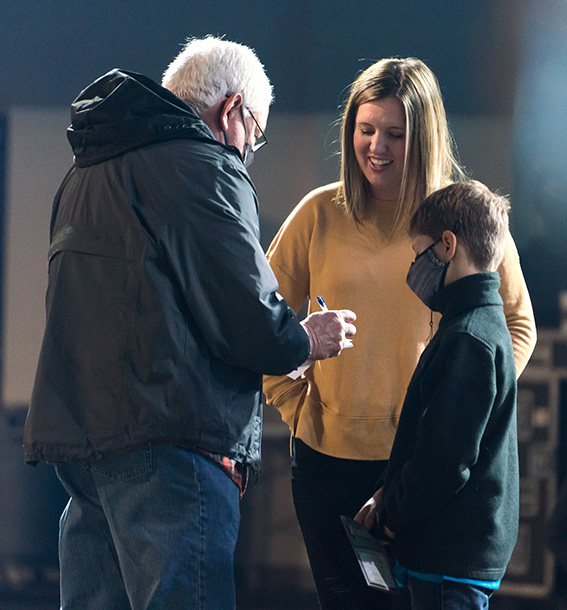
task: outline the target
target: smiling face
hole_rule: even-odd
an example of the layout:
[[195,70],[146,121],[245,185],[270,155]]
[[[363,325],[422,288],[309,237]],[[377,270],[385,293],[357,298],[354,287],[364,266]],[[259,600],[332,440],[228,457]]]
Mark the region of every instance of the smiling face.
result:
[[403,105],[397,98],[389,97],[369,102],[360,105],[356,116],[353,143],[356,158],[361,169],[371,188],[372,195],[378,199],[387,200],[394,200],[399,197],[405,162],[406,130],[406,119]]

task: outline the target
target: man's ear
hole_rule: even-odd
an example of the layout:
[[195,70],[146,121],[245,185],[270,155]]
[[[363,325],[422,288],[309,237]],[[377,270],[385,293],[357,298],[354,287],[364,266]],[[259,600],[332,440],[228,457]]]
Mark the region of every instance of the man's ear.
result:
[[232,111],[237,110],[241,106],[243,102],[243,96],[239,93],[233,93],[232,95],[228,96],[220,108],[219,123],[222,131],[226,131],[228,127],[229,116]]
[[457,236],[453,232],[449,230],[444,230],[441,240],[441,243],[443,247],[443,251],[442,256],[439,257],[441,261],[446,263],[453,259],[455,255],[456,250],[458,242]]

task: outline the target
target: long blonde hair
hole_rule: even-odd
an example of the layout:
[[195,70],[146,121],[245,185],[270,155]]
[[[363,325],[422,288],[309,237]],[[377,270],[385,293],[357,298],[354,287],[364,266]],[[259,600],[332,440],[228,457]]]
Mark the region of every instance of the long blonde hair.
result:
[[432,192],[455,180],[462,180],[467,177],[457,160],[437,79],[431,71],[421,60],[414,58],[387,58],[376,62],[360,74],[352,84],[342,119],[341,134],[341,188],[339,192],[339,202],[356,222],[364,222],[369,204],[370,186],[357,161],[354,149],[353,140],[357,112],[361,104],[391,97],[399,99],[403,105],[406,118],[406,144],[404,170],[392,233],[397,234],[407,229],[409,219],[421,201]]

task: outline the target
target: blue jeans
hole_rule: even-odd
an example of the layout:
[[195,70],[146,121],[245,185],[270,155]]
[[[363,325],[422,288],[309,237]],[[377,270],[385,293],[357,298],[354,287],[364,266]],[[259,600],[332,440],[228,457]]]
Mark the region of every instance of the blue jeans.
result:
[[411,601],[411,610],[488,610],[491,591],[473,585],[447,580],[438,583],[426,581],[408,574],[408,585]]
[[171,445],[153,445],[127,454],[90,463],[70,463],[56,466],[57,474],[71,498],[61,517],[60,530],[61,610],[193,610],[233,610],[235,606],[233,556],[240,522],[239,489],[219,467],[196,453]]

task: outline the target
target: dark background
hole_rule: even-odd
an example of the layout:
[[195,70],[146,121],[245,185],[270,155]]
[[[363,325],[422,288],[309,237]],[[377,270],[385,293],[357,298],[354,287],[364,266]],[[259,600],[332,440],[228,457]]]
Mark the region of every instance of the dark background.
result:
[[[142,72],[158,80],[165,68],[188,36],[222,35],[255,48],[276,88],[277,110],[316,111],[335,108],[338,93],[351,82],[358,66],[365,67],[369,62],[388,55],[416,56],[427,62],[443,84],[448,113],[510,112],[518,55],[517,37],[525,4],[519,1],[477,0],[419,1],[415,2],[332,0],[289,0],[280,2],[245,0],[231,2],[209,1],[98,0],[72,2],[67,0],[27,0],[1,1],[0,6],[0,84],[0,104],[68,104],[84,86],[109,69],[117,66]],[[488,73],[485,68],[492,61],[494,66]]]

